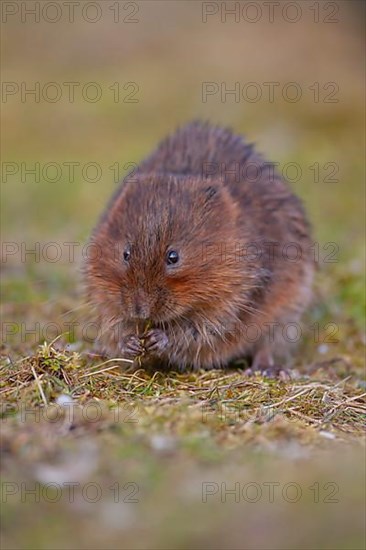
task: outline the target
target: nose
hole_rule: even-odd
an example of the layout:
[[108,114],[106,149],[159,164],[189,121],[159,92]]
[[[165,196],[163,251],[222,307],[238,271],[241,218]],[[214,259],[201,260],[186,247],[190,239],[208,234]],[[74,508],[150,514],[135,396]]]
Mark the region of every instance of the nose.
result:
[[134,313],[137,318],[144,319],[148,319],[150,315],[150,308],[148,304],[145,296],[143,296],[141,292],[136,295],[134,303]]

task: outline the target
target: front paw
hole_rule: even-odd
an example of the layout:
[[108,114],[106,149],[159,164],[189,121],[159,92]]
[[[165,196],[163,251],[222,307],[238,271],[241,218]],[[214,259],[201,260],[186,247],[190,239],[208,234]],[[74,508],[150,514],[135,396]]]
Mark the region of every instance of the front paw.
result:
[[158,329],[151,329],[144,335],[143,340],[143,346],[146,351],[146,353],[151,354],[159,355],[167,348],[169,341],[167,335],[162,330]]
[[120,344],[120,353],[123,358],[134,359],[140,356],[144,353],[144,348],[139,338],[135,334],[131,334],[124,339]]

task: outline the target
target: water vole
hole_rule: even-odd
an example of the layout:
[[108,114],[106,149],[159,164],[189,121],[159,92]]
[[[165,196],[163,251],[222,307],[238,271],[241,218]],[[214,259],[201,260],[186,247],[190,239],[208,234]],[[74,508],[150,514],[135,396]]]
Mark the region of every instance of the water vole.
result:
[[309,226],[301,203],[288,186],[242,137],[235,135],[229,130],[194,121],[178,130],[159,145],[156,151],[141,163],[135,175],[125,179],[114,195],[91,237],[96,253],[89,256],[85,266],[85,277],[88,300],[96,309],[100,322],[101,341],[109,355],[177,369],[221,367],[242,356],[252,356],[254,368],[266,368],[272,366],[274,354],[280,356],[293,338],[291,334],[310,298],[313,267]]

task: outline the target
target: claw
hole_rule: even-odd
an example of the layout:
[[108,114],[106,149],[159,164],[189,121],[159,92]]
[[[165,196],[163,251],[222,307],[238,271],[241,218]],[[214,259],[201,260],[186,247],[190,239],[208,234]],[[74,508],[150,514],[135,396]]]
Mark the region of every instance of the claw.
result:
[[144,349],[138,337],[134,335],[129,335],[120,345],[120,351],[123,356],[134,359],[143,353]]
[[150,329],[144,336],[144,347],[147,353],[151,353],[158,354],[165,350],[168,344],[168,338],[166,334],[162,330],[158,329]]
[[261,349],[254,357],[252,366],[244,371],[248,375],[254,375],[255,372],[260,372],[264,376],[268,378],[283,379],[281,380],[285,381],[291,380],[292,376],[290,371],[282,366],[283,365],[274,364],[273,358],[269,351],[265,349]]

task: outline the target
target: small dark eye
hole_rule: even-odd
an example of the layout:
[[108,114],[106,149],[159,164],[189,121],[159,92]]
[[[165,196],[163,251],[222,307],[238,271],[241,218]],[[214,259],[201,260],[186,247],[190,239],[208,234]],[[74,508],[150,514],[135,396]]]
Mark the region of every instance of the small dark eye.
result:
[[179,256],[178,252],[172,250],[168,252],[167,256],[167,260],[166,260],[168,265],[176,264],[179,260]]
[[130,258],[130,256],[131,254],[129,249],[126,249],[123,253],[123,257],[124,261],[128,262]]

